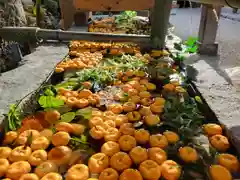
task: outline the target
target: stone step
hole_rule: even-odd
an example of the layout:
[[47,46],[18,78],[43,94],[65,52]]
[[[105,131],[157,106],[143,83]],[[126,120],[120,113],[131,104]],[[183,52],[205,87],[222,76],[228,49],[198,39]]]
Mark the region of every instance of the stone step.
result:
[[[193,62],[192,66],[196,69],[198,73],[196,79],[195,85],[196,85],[203,98],[205,99],[209,106],[215,114],[218,119],[220,123],[224,125],[228,136],[232,143],[235,147],[239,154],[240,152],[240,123],[239,119],[240,115],[240,92],[236,90],[236,89],[231,83],[226,73],[219,67],[218,62],[218,57],[199,56],[197,62]],[[211,121],[211,119],[208,120]]]

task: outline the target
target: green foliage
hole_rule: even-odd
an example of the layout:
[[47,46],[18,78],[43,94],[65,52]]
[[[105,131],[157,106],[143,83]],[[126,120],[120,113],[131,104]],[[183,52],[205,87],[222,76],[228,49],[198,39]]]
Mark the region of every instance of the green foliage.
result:
[[64,101],[55,97],[56,90],[55,90],[54,86],[50,85],[51,86],[46,86],[41,88],[39,94],[39,96],[37,97],[39,105],[43,108],[45,109],[52,108],[57,109],[55,108],[60,108],[64,105]]
[[187,47],[186,52],[192,53],[196,53],[198,48],[198,38],[194,37],[189,37],[185,43],[185,44]]
[[120,15],[116,17],[115,22],[117,24],[125,22],[129,22],[130,21],[135,17],[137,16],[137,12],[135,11],[125,11],[120,14]]
[[74,112],[68,112],[66,113],[62,115],[61,114],[61,118],[60,121],[63,122],[67,122],[68,123],[72,121],[72,119],[73,121],[76,115],[76,113]]
[[64,105],[64,101],[55,97],[52,96],[48,96],[42,95],[38,100],[39,105],[43,108],[45,109],[48,108],[58,108]]
[[87,139],[88,140],[87,136],[83,135],[80,136],[82,137],[72,137],[70,141],[69,146],[72,148],[70,149],[77,150],[81,150],[85,151],[90,157],[94,152],[92,145],[93,147],[93,145],[89,143],[88,143]]
[[76,112],[76,116],[80,116],[87,120],[91,119],[92,115],[92,109],[89,107],[86,108],[77,110]]
[[55,86],[56,89],[62,87],[66,89],[75,90],[81,89],[82,87],[82,83],[86,81],[89,81],[93,83],[93,91],[97,91],[102,89],[103,88],[107,85],[112,83],[115,79],[116,73],[122,71],[120,72],[124,72],[130,69],[131,69],[135,70],[144,68],[144,63],[142,59],[128,55],[124,55],[120,56],[108,58],[105,58],[102,63],[98,66],[94,68],[88,69],[84,69],[80,71],[70,72],[66,74],[68,80]]
[[[37,12],[36,4],[33,8],[33,14],[36,18]],[[40,14],[42,18],[44,16],[44,12],[43,8],[40,7]]]
[[72,108],[67,106],[68,105],[64,105],[58,108],[54,108],[61,114],[63,114],[68,112],[72,110]]
[[186,40],[188,41],[178,43],[174,43],[174,45],[175,51],[171,53],[172,56],[174,60],[179,62],[184,61],[185,57],[184,56],[188,53],[197,53],[199,45],[198,38],[194,37],[190,37]]
[[201,114],[197,107],[197,105],[193,98],[187,97],[186,98],[180,97],[176,95],[171,95],[173,96],[168,97],[164,108],[164,114],[163,116],[165,120],[164,125],[167,125],[174,129],[174,130],[179,132],[183,139],[189,140],[190,139],[194,137],[192,136],[198,135],[202,132],[201,127],[203,123],[204,118]]
[[14,131],[15,130],[21,126],[21,112],[18,108],[16,104],[11,104],[10,107],[7,117],[8,121],[7,127],[5,127],[5,131],[8,131],[9,129]]
[[200,96],[195,96],[196,103],[197,101],[199,104],[203,104],[203,102]]
[[65,81],[65,82],[60,83],[55,86],[56,89],[61,88],[68,89],[72,89],[79,84],[78,82],[80,81],[73,82],[69,81]]
[[45,95],[48,96],[55,96],[55,93],[49,88],[47,88],[44,92]]
[[27,136],[27,141],[25,145],[25,147],[30,146],[31,146],[33,140],[32,131],[28,137]]

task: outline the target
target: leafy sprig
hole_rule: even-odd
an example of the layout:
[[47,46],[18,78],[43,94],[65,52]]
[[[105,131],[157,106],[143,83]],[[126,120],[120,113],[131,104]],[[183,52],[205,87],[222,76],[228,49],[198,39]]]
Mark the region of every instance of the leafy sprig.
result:
[[196,103],[193,98],[188,97],[183,99],[178,96],[179,95],[173,95],[169,97],[168,97],[165,105],[164,110],[165,111],[163,117],[165,121],[163,125],[167,125],[176,130],[183,137],[181,138],[187,141],[191,141],[191,139],[195,136],[200,134],[202,129],[201,128],[202,125],[204,120],[204,116],[201,115],[200,111],[199,111]]
[[7,117],[8,121],[9,122],[5,125],[8,125],[5,127],[5,131],[8,131],[9,129],[12,130],[17,130],[17,128],[21,126],[21,112],[18,108],[17,104],[11,104],[10,107]]

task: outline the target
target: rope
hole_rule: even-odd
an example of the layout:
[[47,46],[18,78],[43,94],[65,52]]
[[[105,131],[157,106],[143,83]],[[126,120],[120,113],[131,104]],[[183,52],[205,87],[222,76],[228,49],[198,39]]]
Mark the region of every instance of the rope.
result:
[[239,9],[237,8],[232,6],[228,1],[229,0],[225,0],[225,3],[230,7],[234,9]]

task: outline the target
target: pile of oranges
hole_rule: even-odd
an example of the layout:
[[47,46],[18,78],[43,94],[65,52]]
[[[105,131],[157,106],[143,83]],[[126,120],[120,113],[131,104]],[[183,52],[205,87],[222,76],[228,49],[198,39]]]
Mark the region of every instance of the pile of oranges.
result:
[[[148,81],[145,71],[137,71],[127,70],[129,71],[117,73],[117,79],[113,85],[120,88],[121,92],[114,95],[114,99],[119,103],[109,104],[106,111],[102,111],[97,108],[92,108],[92,117],[89,121],[88,127],[90,128],[89,135],[96,140],[105,140],[101,148],[101,152],[95,154],[90,157],[87,165],[81,165],[87,178],[87,172],[94,174],[99,174],[98,179],[102,180],[110,178],[123,180],[132,177],[139,179],[158,179],[162,177],[168,180],[177,179],[181,176],[182,171],[181,166],[174,161],[168,158],[165,149],[170,145],[179,142],[179,136],[174,132],[170,131],[166,131],[162,134],[152,134],[147,130],[143,129],[135,129],[133,123],[141,121],[148,126],[154,126],[162,122],[159,116],[163,111],[165,100],[163,97],[153,97],[151,91],[156,90],[156,85]],[[225,152],[230,146],[227,138],[222,135],[222,127],[216,124],[207,124],[202,127],[209,138],[211,145],[219,151],[224,153],[217,155],[216,160],[217,164],[211,166],[209,172],[213,180],[217,180],[221,176],[227,180],[232,178],[231,173],[236,172],[239,168],[239,164],[238,159],[234,156]],[[183,146],[178,151],[178,156],[186,163],[195,163],[199,160],[200,156],[194,148],[189,146]],[[90,93],[91,91],[84,89],[78,93],[60,90],[58,95],[66,97],[65,102],[70,106],[74,106],[66,100],[73,97],[79,97],[79,93],[83,92],[85,100],[94,95],[99,100],[99,95]],[[166,84],[163,89],[170,91],[182,92],[177,84]],[[80,108],[86,107],[87,103],[85,105]],[[96,106],[96,103],[91,104]],[[73,105],[77,107],[81,106]]]
[[[60,119],[60,113],[55,110],[50,110],[45,113],[44,120],[51,124],[51,125],[55,124],[56,132],[54,132],[48,128],[36,130],[32,129],[22,131],[24,132],[11,131],[7,132],[4,137],[3,141],[3,145],[0,149],[0,176],[1,178],[5,177],[5,180],[47,180],[51,179],[58,180],[63,180],[61,173],[58,169],[62,166],[71,166],[78,163],[81,163],[81,154],[72,150],[72,149],[67,146],[68,145],[72,135],[76,136],[80,136],[85,131],[85,127],[79,124],[71,123],[58,122]],[[66,175],[68,180],[72,179],[71,177],[76,174],[68,171]]]
[[127,43],[101,43],[95,42],[77,41],[73,41],[70,46],[70,54],[74,54],[73,55],[83,51],[96,52],[98,51],[102,53],[103,54],[120,55],[124,53],[129,54],[135,54],[140,52],[140,49],[136,45]]
[[91,24],[88,28],[88,31],[91,32],[96,32],[107,33],[111,33],[115,31],[115,28],[109,27],[111,28],[107,27],[95,27],[92,25]]
[[100,103],[100,97],[96,94],[92,93],[90,90],[86,89],[84,89],[80,91],[74,91],[66,90],[62,88],[60,88],[58,92],[58,98],[64,100],[65,104],[69,106],[69,107],[80,108],[78,109],[84,108],[90,106],[94,106]]
[[62,72],[68,69],[76,69],[91,68],[97,65],[101,61],[103,57],[101,53],[99,52],[89,53],[91,52],[81,52],[76,54],[76,58],[70,60],[66,60],[57,64],[55,71],[58,73]]
[[[175,133],[171,131],[167,131],[162,134],[150,134],[149,130],[142,129],[135,129],[132,123],[142,119],[141,114],[134,114],[136,105],[133,102],[133,104],[119,108],[121,106],[112,106],[106,111],[101,111],[95,108],[92,112],[92,117],[89,121],[89,126],[91,129],[89,132],[92,138],[99,140],[103,139],[105,142],[101,148],[101,152],[97,153],[90,157],[86,170],[88,167],[89,172],[99,174],[99,180],[104,180],[113,177],[114,180],[120,179],[122,180],[134,177],[138,180],[147,179],[158,179],[163,176],[166,179],[178,179],[181,174],[181,168],[175,161],[167,160],[167,154],[164,149],[170,144],[174,144],[179,140],[179,136]],[[147,111],[140,111],[144,113],[150,113],[146,117],[145,121],[149,125],[153,125],[160,122],[159,116],[153,114],[149,108]],[[128,114],[122,114],[123,110]],[[133,166],[138,168],[134,170]]]
[[239,162],[237,158],[233,155],[225,152],[230,148],[230,144],[227,137],[223,135],[223,129],[220,125],[213,123],[203,124],[203,129],[206,135],[209,139],[210,144],[219,152],[220,152],[216,157],[216,159],[217,165],[212,165],[210,169],[210,173],[213,177],[213,179],[219,179],[220,176],[223,179],[231,179],[231,173],[235,173],[239,171]]
[[[64,122],[59,110],[47,109],[36,115],[26,118],[22,122],[22,127],[17,131],[10,131],[5,134],[3,144],[0,148],[0,177],[6,180],[63,180],[61,169],[64,168],[65,180],[157,180],[161,178],[168,180],[178,180],[183,173],[183,169],[180,164],[170,158],[166,148],[176,144],[180,141],[179,135],[175,132],[167,130],[162,133],[154,133],[143,127],[155,127],[161,123],[161,116],[164,112],[164,108],[166,101],[161,95],[157,96],[153,96],[154,92],[158,87],[150,81],[145,71],[130,69],[124,72],[118,72],[112,86],[114,86],[118,91],[112,95],[113,100],[110,104],[106,104],[106,110],[100,110],[99,106],[101,102],[102,95],[101,92],[95,93],[91,92],[92,82],[82,82],[83,89],[76,91],[59,88],[57,92],[57,98],[61,99],[69,109],[74,110],[90,107],[91,111],[91,117],[84,124],[78,121],[78,123]],[[153,51],[148,55],[143,56],[139,53],[139,49],[133,45],[125,44],[99,43],[95,42],[73,41],[70,46],[70,50],[69,55],[75,58],[61,62],[57,65],[56,72],[62,72],[69,69],[76,69],[91,68],[99,64],[105,54],[119,55],[123,53],[135,54],[135,56],[143,57],[148,61],[151,57],[166,56],[169,54],[165,51]],[[226,151],[231,147],[227,137],[223,135],[223,130],[221,126],[217,124],[210,123],[204,125],[203,129],[211,144],[220,153],[216,157],[216,163],[209,167],[209,173],[212,180],[232,180],[231,173],[239,172],[239,162],[237,158]],[[87,164],[81,149],[74,151],[71,147],[71,140],[77,137],[81,138],[86,132],[93,142],[100,142],[100,151],[90,155]],[[193,164],[198,162],[202,155],[192,146],[185,145],[177,149],[177,156],[186,164]],[[167,84],[163,87],[163,91],[178,93],[182,93],[187,92],[176,82]],[[140,128],[134,125],[138,122],[144,125]]]

